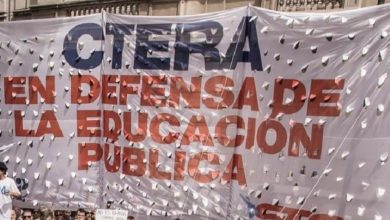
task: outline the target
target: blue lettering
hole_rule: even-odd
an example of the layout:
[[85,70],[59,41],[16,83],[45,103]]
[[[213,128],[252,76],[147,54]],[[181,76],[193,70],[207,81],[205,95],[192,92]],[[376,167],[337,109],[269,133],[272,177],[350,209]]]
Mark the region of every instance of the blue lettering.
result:
[[85,70],[94,68],[100,65],[103,58],[103,51],[94,51],[88,59],[84,59],[80,57],[77,51],[77,46],[79,38],[84,35],[89,35],[95,40],[104,40],[103,31],[100,25],[92,23],[86,23],[82,24],[76,26],[70,30],[65,38],[63,46],[64,50],[63,49],[63,54],[66,60],[72,67]]

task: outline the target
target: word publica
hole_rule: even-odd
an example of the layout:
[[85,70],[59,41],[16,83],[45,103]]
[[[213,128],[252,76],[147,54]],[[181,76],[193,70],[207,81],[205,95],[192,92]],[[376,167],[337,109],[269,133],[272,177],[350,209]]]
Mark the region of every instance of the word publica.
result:
[[[165,40],[151,40],[152,36],[163,38],[171,35],[175,35],[174,65],[173,69],[177,71],[184,71],[189,69],[189,58],[190,54],[201,54],[204,58],[204,65],[206,70],[219,69],[235,69],[238,62],[250,63],[252,70],[263,70],[260,53],[256,28],[255,17],[246,16],[242,18],[227,50],[222,53],[217,47],[223,39],[224,35],[224,29],[222,25],[215,21],[209,21],[185,23],[139,24],[128,24],[106,23],[105,30],[106,35],[113,35],[112,69],[122,69],[122,56],[125,36],[135,34],[136,38],[134,56],[134,69],[149,69],[170,70],[170,57],[151,57],[152,52],[167,52],[169,47],[169,41]],[[66,60],[72,67],[80,69],[93,69],[101,64],[105,51],[93,50],[88,58],[81,57],[78,51],[78,42],[81,37],[88,34],[94,41],[105,41],[103,29],[99,24],[91,23],[84,23],[74,27],[69,31],[64,40],[63,47],[63,53]],[[204,35],[204,39],[194,39],[194,33]],[[245,51],[244,46],[248,41],[249,51]]]
[[185,176],[188,176],[200,183],[209,183],[219,179],[223,185],[228,183],[232,180],[236,180],[240,186],[246,185],[245,168],[241,154],[233,154],[228,164],[224,164],[220,155],[212,152],[199,152],[190,154],[184,151],[175,150],[175,152],[170,152],[163,156],[163,152],[157,148],[151,148],[147,150],[140,148],[121,146],[111,146],[108,144],[101,145],[97,143],[79,143],[78,148],[79,157],[78,164],[78,170],[87,170],[92,164],[92,162],[98,162],[103,159],[107,171],[113,173],[120,172],[125,175],[132,176],[145,176],[149,178],[164,180],[170,180],[181,181],[185,180]]

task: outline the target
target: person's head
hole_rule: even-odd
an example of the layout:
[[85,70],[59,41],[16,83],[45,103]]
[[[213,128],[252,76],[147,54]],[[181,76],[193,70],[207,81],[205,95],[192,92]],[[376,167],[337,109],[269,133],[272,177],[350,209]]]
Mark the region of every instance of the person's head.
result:
[[4,162],[0,162],[0,175],[5,176],[6,174],[8,169],[5,163]]
[[92,220],[93,218],[93,212],[91,211],[92,212],[87,212],[86,214],[86,218],[84,219],[88,220]]
[[17,210],[13,208],[11,214],[11,220],[17,220],[18,216],[17,214]]
[[64,212],[60,210],[58,210],[54,212],[55,219],[59,220],[63,220],[64,218]]
[[33,215],[32,210],[28,209],[24,209],[26,210],[23,210],[23,220],[33,220]]
[[53,220],[54,219],[53,212],[50,210],[45,210],[43,214],[43,220]]
[[72,212],[69,210],[62,210],[60,211],[56,211],[56,218],[54,219],[59,220],[68,220],[72,219]]
[[32,216],[33,214],[33,219],[41,219],[42,218],[42,214],[41,210],[35,209],[34,211],[33,209]]
[[64,216],[71,216],[72,214],[73,213],[69,210],[67,210],[64,212]]
[[80,209],[77,210],[76,217],[77,220],[85,220],[86,215],[86,211],[85,210],[80,208]]

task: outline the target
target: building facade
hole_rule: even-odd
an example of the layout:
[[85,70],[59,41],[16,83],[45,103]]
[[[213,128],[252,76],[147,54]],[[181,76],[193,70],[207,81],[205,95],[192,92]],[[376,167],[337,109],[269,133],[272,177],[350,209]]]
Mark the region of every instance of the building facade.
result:
[[0,0],[0,21],[4,21],[45,18],[58,17],[75,16],[99,13],[103,10],[113,13],[132,15],[151,15],[155,16],[168,15],[188,15],[218,11],[243,6],[250,4],[256,6],[279,11],[311,11],[340,10],[358,8],[387,3],[390,3],[390,0]]

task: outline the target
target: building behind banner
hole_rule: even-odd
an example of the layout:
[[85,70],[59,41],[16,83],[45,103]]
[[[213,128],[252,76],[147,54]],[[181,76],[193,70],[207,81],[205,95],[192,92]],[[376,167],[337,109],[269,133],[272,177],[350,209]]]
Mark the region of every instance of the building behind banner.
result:
[[132,15],[150,15],[157,16],[188,15],[219,11],[244,6],[249,4],[256,6],[279,11],[317,11],[342,10],[358,8],[388,3],[390,3],[390,0],[329,0],[325,1],[313,0],[296,0],[292,1],[286,0],[149,0],[145,1],[135,0],[101,0],[97,1],[79,0],[4,0],[0,2],[0,21],[34,19],[42,18],[63,17],[78,16],[99,13],[104,10],[110,13]]

